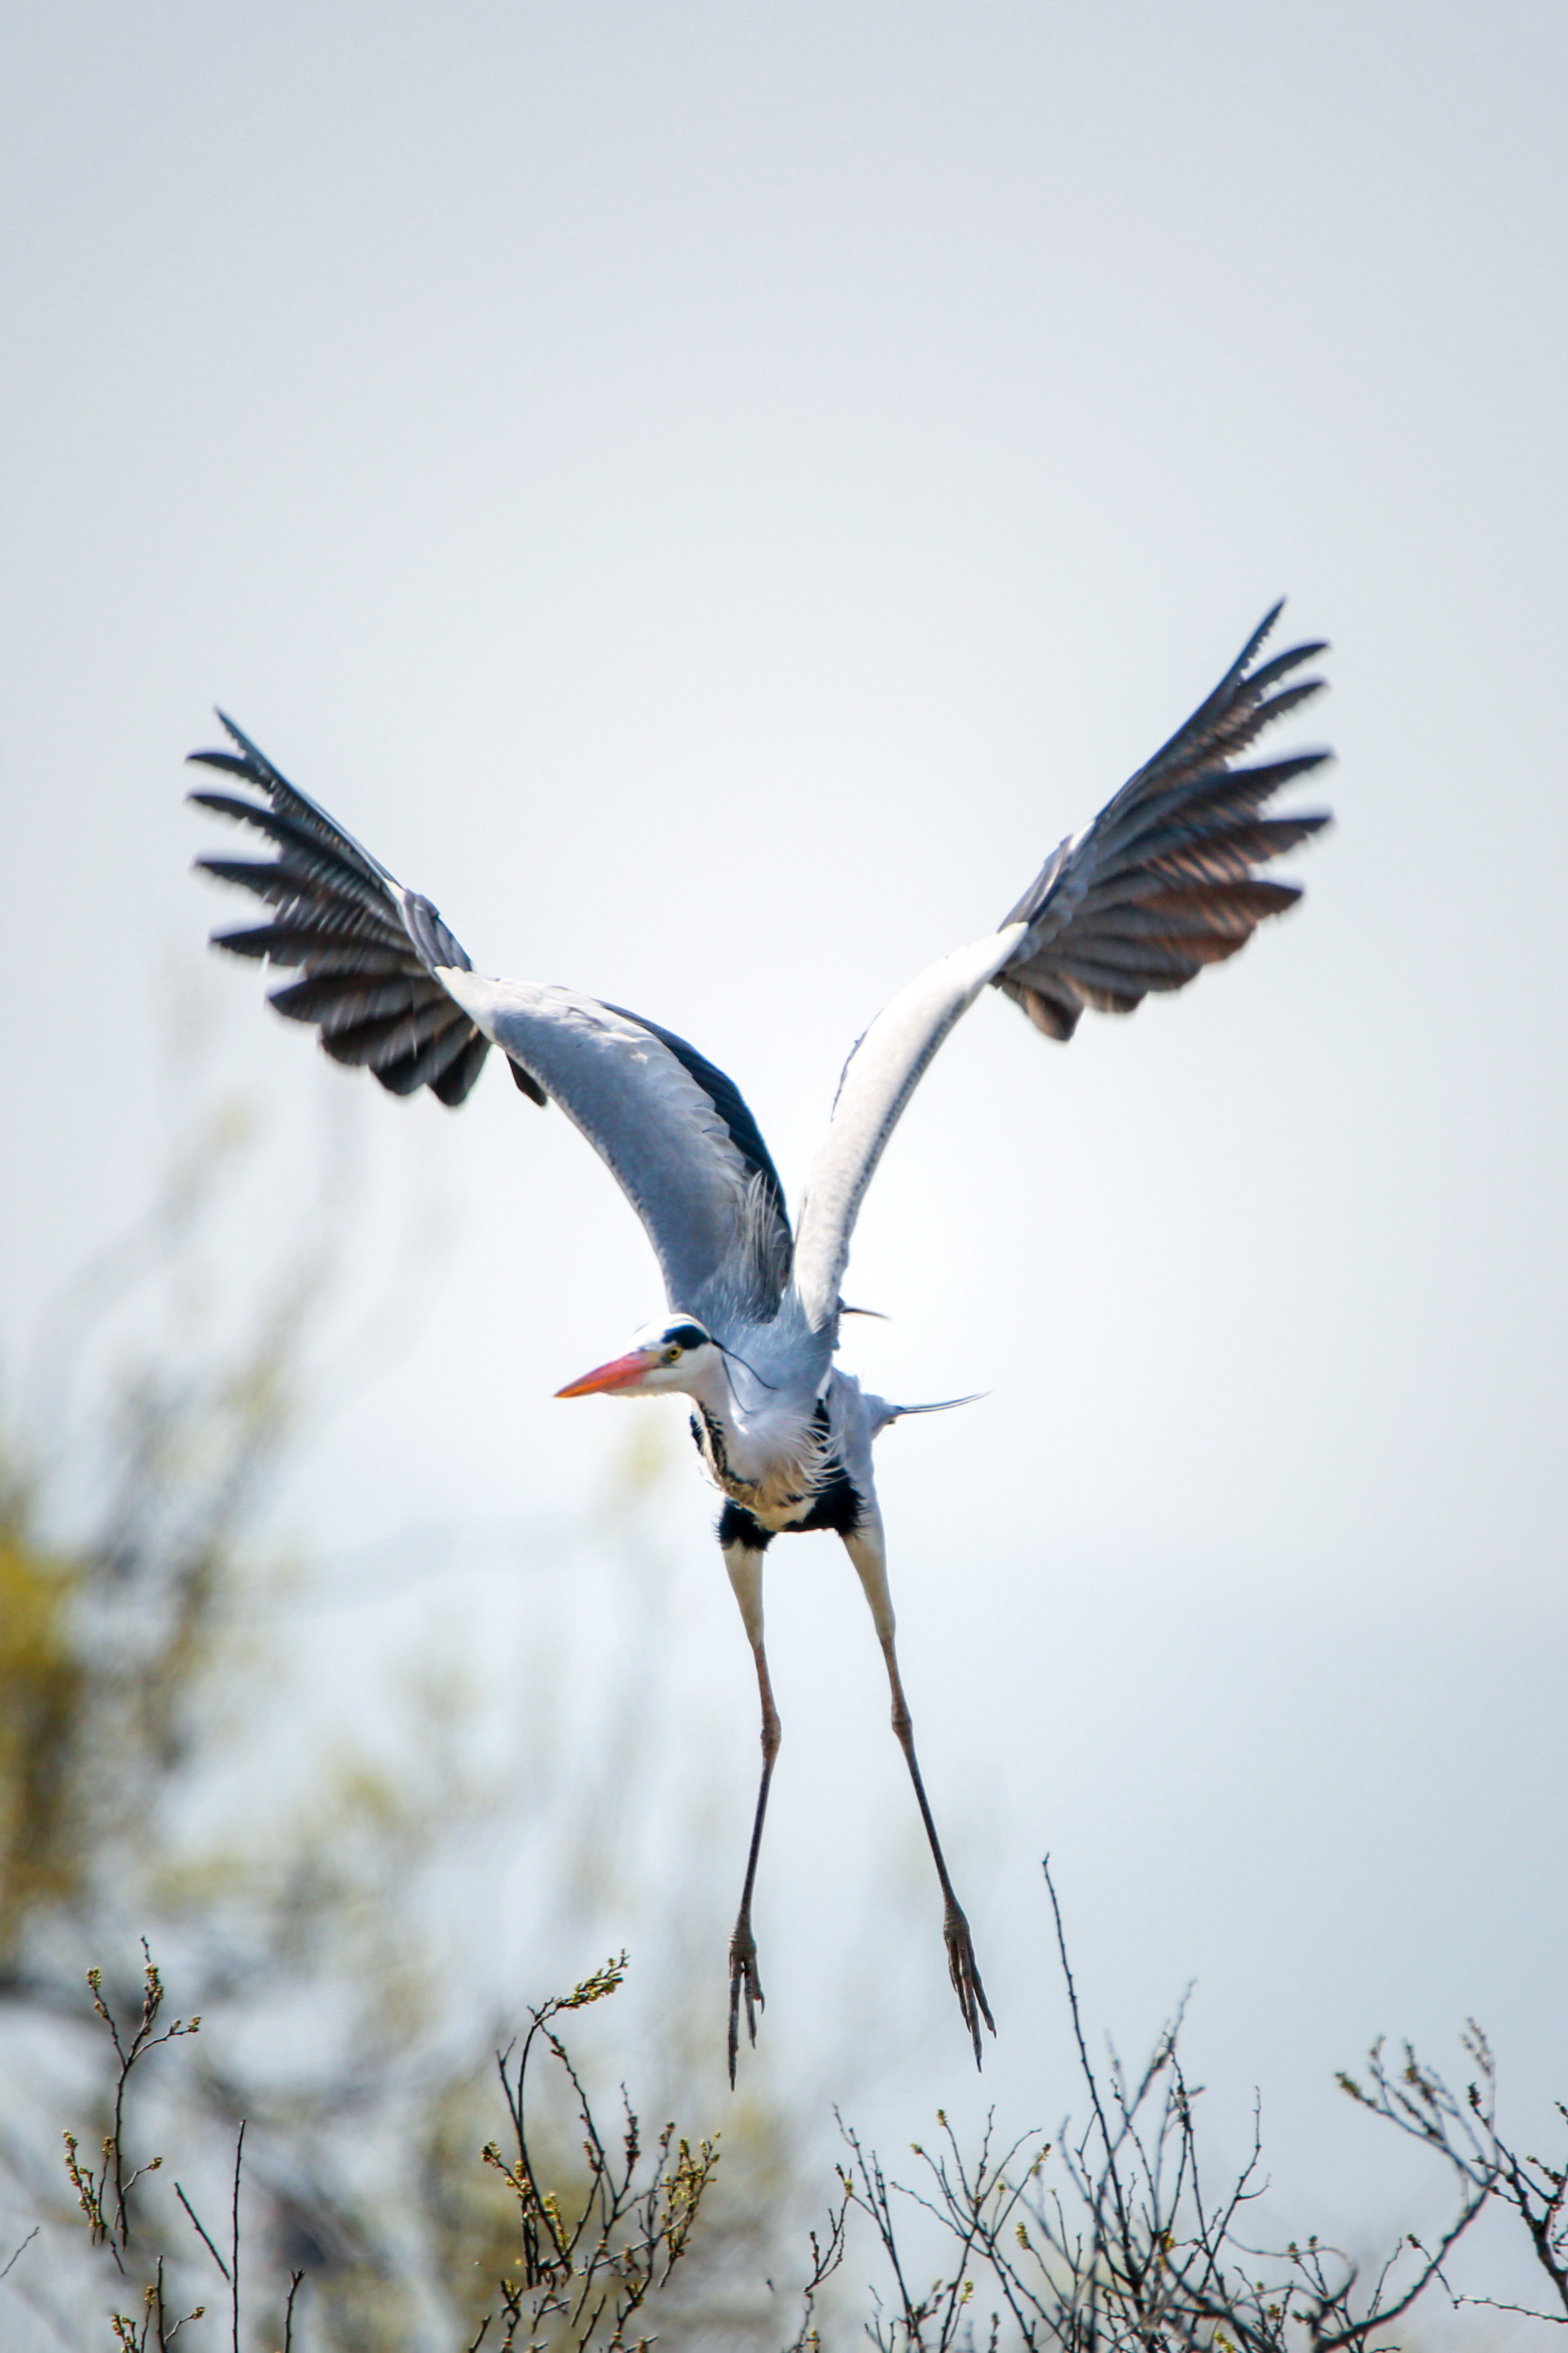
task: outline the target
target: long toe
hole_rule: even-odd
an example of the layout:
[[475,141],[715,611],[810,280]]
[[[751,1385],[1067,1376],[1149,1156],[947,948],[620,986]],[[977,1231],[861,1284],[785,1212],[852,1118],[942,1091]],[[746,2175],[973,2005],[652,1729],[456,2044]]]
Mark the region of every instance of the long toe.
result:
[[758,1972],[756,1945],[748,1925],[740,1924],[732,1936],[730,1952],[731,1980],[728,2038],[729,2078],[731,2089],[735,2087],[739,2044],[740,2007],[743,1997],[748,2040],[753,2048],[756,2042],[756,2015],[766,2007]]
[[967,1919],[960,1907],[953,1904],[948,1909],[943,1926],[951,1977],[973,2044],[977,2068],[982,2064],[981,2021],[994,2037],[995,2029],[976,1962]]

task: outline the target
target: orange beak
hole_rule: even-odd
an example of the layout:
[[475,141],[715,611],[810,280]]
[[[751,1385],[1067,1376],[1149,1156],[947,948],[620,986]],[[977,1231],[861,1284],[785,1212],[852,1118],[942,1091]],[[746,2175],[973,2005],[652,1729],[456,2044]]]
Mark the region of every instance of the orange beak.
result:
[[639,1349],[607,1362],[554,1393],[558,1398],[570,1398],[595,1393],[611,1393],[627,1387],[641,1377],[659,1361],[658,1351]]

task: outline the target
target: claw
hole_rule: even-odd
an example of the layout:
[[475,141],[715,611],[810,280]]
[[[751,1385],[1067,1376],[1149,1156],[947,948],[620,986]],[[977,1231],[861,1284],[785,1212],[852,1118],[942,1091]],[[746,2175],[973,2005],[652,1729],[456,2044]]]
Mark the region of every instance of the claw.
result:
[[739,1922],[731,1941],[730,1956],[731,1976],[728,2050],[729,2078],[731,2090],[735,2087],[739,2043],[740,2006],[743,1991],[748,2038],[753,2049],[756,2042],[756,2015],[766,2007],[757,1967],[757,1948],[748,1922]]
[[973,2044],[977,2069],[982,2065],[981,2019],[994,2037],[996,2031],[976,1962],[966,1916],[955,1902],[949,1902],[944,1920],[944,1933],[951,1977]]

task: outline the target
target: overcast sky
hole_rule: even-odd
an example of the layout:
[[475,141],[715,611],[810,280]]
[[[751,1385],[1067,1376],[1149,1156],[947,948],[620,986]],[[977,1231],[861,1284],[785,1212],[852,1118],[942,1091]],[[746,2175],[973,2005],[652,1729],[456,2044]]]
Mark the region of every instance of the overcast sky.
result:
[[[216,832],[181,807],[183,754],[213,737],[216,702],[445,915],[481,967],[582,986],[684,1032],[736,1077],[797,1187],[851,1039],[924,961],[977,933],[1208,689],[1276,595],[1289,632],[1332,638],[1331,692],[1291,740],[1333,743],[1336,829],[1296,861],[1306,903],[1188,993],[1053,1048],[990,996],[943,1050],[889,1155],[860,1230],[850,1293],[895,1319],[853,1332],[850,1360],[898,1396],[989,1390],[984,1405],[889,1437],[881,1472],[911,1697],[1025,2106],[1042,1989],[1037,1859],[1055,1854],[1097,2016],[1136,2050],[1184,1982],[1240,2110],[1257,2082],[1327,2200],[1349,2174],[1328,2077],[1382,2030],[1444,2040],[1479,2014],[1523,2102],[1568,2092],[1563,1873],[1563,931],[1565,15],[1557,5],[61,5],[14,16],[5,76],[0,673],[8,1136],[0,1254],[11,1398],[26,1409],[26,1345],[58,1283],[143,1201],[191,1099],[241,1094],[260,1126],[259,1170],[209,1272],[221,1315],[289,1255],[326,1156],[362,1233],[362,1279],[410,1287],[398,1350],[322,1430],[279,1507],[279,1530],[323,1555],[421,1525],[494,1525],[584,1509],[625,1440],[625,1409],[549,1398],[661,1304],[641,1231],[574,1134],[491,1076],[460,1115],[387,1099],[265,1011],[256,967],[216,968],[205,932],[244,911],[185,871]],[[860,1600],[829,1539],[773,1556],[775,1675],[787,1729],[759,1934],[784,1937],[822,1842],[911,1835]],[[724,1862],[714,1893],[716,2006],[755,1751],[748,1670],[698,1481],[676,1461],[664,1510],[690,1556],[694,1654],[711,1683]],[[903,2138],[960,2078],[957,2017],[892,2105]],[[808,2027],[812,1935],[768,1974],[777,2052]]]

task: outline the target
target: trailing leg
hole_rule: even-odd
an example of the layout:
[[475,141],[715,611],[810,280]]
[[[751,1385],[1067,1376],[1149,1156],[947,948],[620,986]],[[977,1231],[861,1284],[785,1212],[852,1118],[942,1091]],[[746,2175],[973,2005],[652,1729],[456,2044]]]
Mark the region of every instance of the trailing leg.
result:
[[892,1727],[903,1751],[944,1899],[944,1931],[950,1974],[973,2047],[977,2068],[982,2062],[981,2021],[994,2035],[995,2030],[974,1956],[968,1923],[951,1881],[924,1788],[913,1741],[912,1720],[904,1693],[896,1655],[895,1620],[887,1577],[884,1542],[879,1517],[873,1509],[856,1530],[842,1539],[862,1583],[883,1653],[889,1681]]
[[728,2066],[731,2089],[736,2080],[741,2006],[743,1996],[748,2039],[754,2047],[757,2012],[765,2007],[758,1968],[751,1910],[771,1780],[783,1730],[773,1697],[764,1649],[762,1594],[763,1548],[742,1539],[723,1543],[725,1562],[752,1651],[757,1673],[761,1713],[762,1769],[742,1898],[730,1947],[731,1985],[728,2037]]

